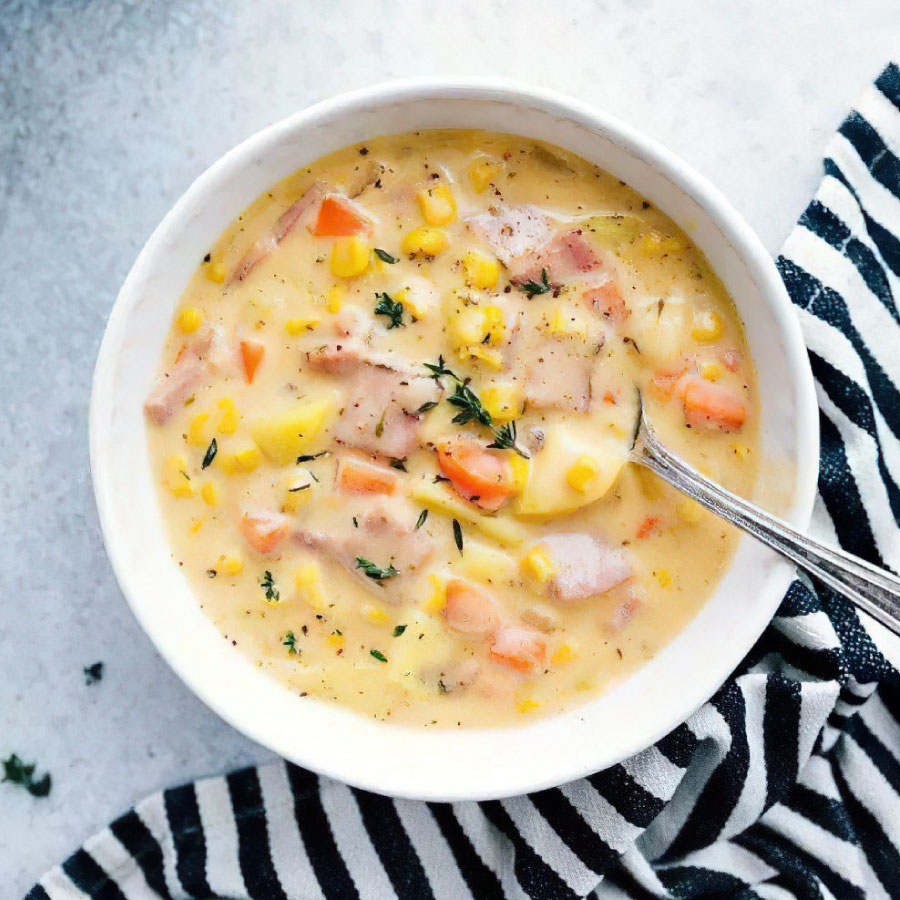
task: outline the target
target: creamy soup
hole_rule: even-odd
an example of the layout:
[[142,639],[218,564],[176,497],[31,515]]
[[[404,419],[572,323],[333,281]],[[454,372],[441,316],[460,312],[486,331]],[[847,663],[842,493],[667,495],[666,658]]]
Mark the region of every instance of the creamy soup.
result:
[[732,301],[698,249],[668,218],[616,178],[560,148],[509,135],[463,131],[433,131],[381,137],[330,155],[277,183],[232,223],[200,263],[180,301],[146,410],[151,455],[173,552],[202,606],[228,641],[302,696],[336,701],[368,716],[421,725],[478,726],[519,721],[583,702],[626,677],[673,639],[709,597],[734,551],[736,533],[646,471],[626,462],[637,409],[638,390],[663,440],[732,491],[749,494],[757,471],[758,419],[755,376]]

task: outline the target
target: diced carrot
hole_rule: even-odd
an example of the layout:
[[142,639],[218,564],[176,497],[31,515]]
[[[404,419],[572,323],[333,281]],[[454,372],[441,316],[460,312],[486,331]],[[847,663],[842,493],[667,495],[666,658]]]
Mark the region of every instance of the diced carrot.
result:
[[458,632],[467,636],[480,639],[488,637],[498,629],[500,619],[495,602],[490,595],[469,583],[458,579],[453,579],[446,584],[446,600],[443,613],[449,627]]
[[320,206],[314,233],[318,236],[345,236],[371,233],[373,226],[371,221],[356,204],[341,195],[333,194],[328,194],[323,200]]
[[742,398],[735,390],[697,378],[691,378],[686,383],[683,399],[685,420],[690,427],[717,428],[723,430],[736,430],[742,427],[746,419],[746,406]]
[[393,494],[398,484],[398,478],[392,471],[376,465],[356,459],[345,458],[340,461],[337,472],[336,483],[337,488],[345,493],[358,494]]
[[673,395],[682,396],[685,384],[683,379],[687,371],[685,366],[678,369],[659,369],[650,380],[649,387],[659,400],[670,400]]
[[262,554],[268,554],[278,546],[287,535],[291,524],[291,519],[287,516],[279,514],[264,512],[245,512],[242,517],[240,525],[241,533],[248,543],[258,552]]
[[489,650],[493,658],[522,672],[533,672],[544,664],[546,656],[546,640],[541,634],[533,630],[514,626],[503,626],[494,637]]
[[611,279],[600,286],[586,290],[583,296],[586,304],[613,324],[619,325],[627,318],[629,313],[617,281],[615,279]]
[[240,340],[240,348],[242,361],[248,383],[252,383],[256,371],[264,355],[265,347],[263,343],[255,340]]
[[652,532],[656,531],[659,524],[659,518],[651,516],[647,518],[641,523],[636,532],[636,537],[639,539],[643,539],[649,536]]
[[474,440],[466,438],[456,438],[438,447],[438,462],[441,470],[459,494],[479,507],[488,511],[497,511],[515,492],[515,482],[507,451],[489,450]]

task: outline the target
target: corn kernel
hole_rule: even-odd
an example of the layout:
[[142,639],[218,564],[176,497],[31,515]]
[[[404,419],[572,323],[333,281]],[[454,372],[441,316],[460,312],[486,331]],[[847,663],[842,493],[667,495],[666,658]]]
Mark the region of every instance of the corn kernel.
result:
[[262,455],[260,449],[255,445],[251,444],[236,451],[219,453],[220,465],[227,474],[236,474],[253,472],[262,462]]
[[332,250],[330,261],[330,268],[333,275],[348,278],[360,275],[368,268],[370,260],[370,246],[366,239],[358,235],[336,237]]
[[336,284],[330,287],[326,295],[326,308],[328,312],[333,314],[339,312],[346,295],[346,287],[342,284]]
[[562,644],[554,651],[550,658],[551,664],[556,666],[569,664],[575,660],[576,654],[570,645],[566,644]]
[[523,698],[516,701],[516,705],[517,711],[521,714],[527,714],[539,708],[540,704],[535,700],[528,698]]
[[484,191],[495,180],[502,170],[501,164],[489,157],[481,157],[476,159],[469,165],[468,170],[469,177],[475,190],[480,193]]
[[471,287],[481,290],[490,290],[496,287],[500,272],[500,266],[498,261],[478,251],[470,250],[465,255],[462,263],[467,284]]
[[239,418],[234,401],[231,397],[224,397],[218,401],[218,408],[222,411],[217,427],[217,431],[221,434],[234,434],[238,425]]
[[489,326],[484,310],[476,306],[465,306],[458,310],[450,321],[450,333],[460,346],[480,344],[488,332]]
[[183,456],[177,454],[166,458],[163,469],[163,482],[176,497],[184,498],[195,495],[195,489],[187,473],[187,463]]
[[243,570],[244,563],[240,553],[236,551],[232,551],[219,557],[218,568],[226,574],[233,576],[240,574]]
[[736,442],[732,444],[732,449],[736,456],[741,459],[744,460],[748,459],[751,453],[751,449],[749,445],[741,442]]
[[211,481],[207,481],[203,486],[201,490],[201,496],[208,506],[217,506],[221,501],[221,491],[217,485]]
[[525,574],[542,584],[547,584],[556,572],[556,567],[548,553],[542,545],[538,544],[529,551],[522,559],[521,566]]
[[529,461],[514,453],[510,458],[510,467],[512,471],[513,481],[516,490],[520,492],[524,489],[529,477],[530,469],[530,465]]
[[511,421],[521,412],[524,400],[524,393],[521,387],[513,383],[498,383],[485,388],[480,395],[483,407],[488,411],[495,422],[505,423]]
[[285,329],[290,336],[297,336],[308,331],[312,331],[319,325],[321,320],[317,318],[301,317],[290,319],[285,322]]
[[285,514],[296,513],[300,507],[307,503],[312,493],[311,480],[307,475],[301,474],[287,479],[285,485],[285,492],[284,499],[281,505],[281,512]]
[[721,317],[714,309],[696,314],[691,333],[693,338],[699,341],[712,341],[721,336],[723,329],[723,322]]
[[323,612],[327,609],[320,567],[315,562],[307,562],[300,566],[295,573],[295,584],[299,598],[317,612]]
[[567,483],[575,490],[583,493],[587,491],[600,471],[600,467],[594,458],[587,456],[581,456],[576,461],[568,470],[566,476]]
[[433,257],[445,250],[449,242],[446,233],[436,228],[422,226],[411,231],[404,237],[401,243],[402,252],[408,255]]
[[202,413],[192,418],[188,426],[186,441],[188,445],[192,446],[207,447],[210,440],[210,426],[207,424],[210,417],[208,413]]
[[224,283],[227,274],[227,270],[224,264],[220,262],[215,262],[207,265],[206,272],[206,277],[211,281],[215,283]]
[[205,315],[202,309],[198,307],[185,307],[180,311],[177,321],[179,329],[186,334],[192,333],[202,326],[205,320]]
[[493,370],[498,371],[502,369],[504,362],[502,354],[499,350],[487,347],[481,344],[477,344],[472,346],[461,348],[458,352],[460,360],[464,362],[473,360],[485,363]]
[[588,335],[588,323],[586,318],[572,309],[555,304],[547,320],[547,330],[551,335],[566,337],[577,337],[585,340]]
[[394,293],[394,299],[401,303],[409,312],[413,317],[419,320],[426,318],[433,309],[434,297],[428,293],[418,290],[405,287]]
[[329,645],[335,648],[340,648],[344,646],[345,638],[343,634],[337,630],[327,636],[326,640]]
[[661,587],[666,588],[671,584],[672,580],[670,573],[667,569],[661,569],[653,573],[655,577]]
[[446,584],[445,580],[435,573],[430,573],[427,577],[431,590],[423,605],[424,611],[430,615],[435,616],[439,614],[446,604]]
[[373,604],[366,604],[362,606],[360,611],[363,616],[371,622],[375,624],[386,624],[389,620],[389,616],[383,609]]
[[685,522],[691,524],[696,524],[702,517],[703,513],[703,509],[696,501],[686,498],[679,498],[676,502],[675,506],[676,514]]
[[705,379],[711,381],[717,381],[724,373],[724,368],[718,361],[712,360],[708,360],[700,363],[699,368],[700,375]]
[[420,190],[417,195],[417,200],[422,214],[428,225],[439,226],[450,223],[456,216],[457,209],[456,202],[451,189],[448,184],[439,184],[431,188]]

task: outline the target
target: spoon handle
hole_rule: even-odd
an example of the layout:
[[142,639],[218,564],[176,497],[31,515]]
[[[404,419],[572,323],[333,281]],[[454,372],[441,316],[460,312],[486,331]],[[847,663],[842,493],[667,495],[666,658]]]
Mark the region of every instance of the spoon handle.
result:
[[715,513],[758,539],[819,579],[831,588],[845,596],[900,637],[900,580],[892,574],[848,553],[825,545],[797,531],[781,520],[712,482],[662,445],[645,422],[641,428],[632,459],[656,473],[667,482]]

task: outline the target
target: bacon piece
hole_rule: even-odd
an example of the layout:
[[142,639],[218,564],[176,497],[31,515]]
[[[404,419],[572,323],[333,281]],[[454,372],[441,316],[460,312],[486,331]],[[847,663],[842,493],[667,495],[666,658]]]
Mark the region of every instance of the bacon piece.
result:
[[[371,590],[388,599],[396,599],[408,576],[420,568],[432,554],[434,547],[433,539],[422,529],[414,529],[414,513],[405,516],[406,506],[389,505],[391,500],[382,500],[357,517],[358,527],[352,527],[343,535],[334,530],[326,533],[300,528],[294,532],[294,540],[301,545],[322,553],[334,559],[358,577]],[[361,557],[382,568],[394,567],[399,574],[382,580],[370,579],[356,563]]]
[[529,281],[541,282],[543,270],[547,272],[548,280],[555,284],[563,283],[573,278],[600,268],[601,262],[589,244],[583,237],[580,230],[572,230],[553,238],[537,250],[519,258],[508,265],[511,280],[519,285]]
[[420,408],[427,403],[436,402],[439,397],[439,387],[432,379],[381,364],[363,363],[349,379],[346,405],[334,428],[334,437],[338,442],[377,456],[402,459],[418,447],[418,427],[421,420]]
[[631,564],[623,551],[613,548],[600,537],[584,533],[555,533],[542,538],[539,543],[549,554],[556,570],[548,583],[548,594],[560,603],[570,603],[605,593],[631,577],[633,573]]
[[591,308],[613,326],[619,326],[623,324],[629,313],[617,281],[613,278],[597,286],[590,288],[584,292],[583,299]]
[[208,374],[225,369],[235,358],[235,350],[229,343],[223,331],[215,326],[203,326],[192,341],[183,348],[171,370],[160,378],[145,402],[145,412],[153,423],[160,426],[166,423],[176,410],[187,400]]
[[551,219],[536,207],[531,205],[519,205],[470,217],[465,220],[469,229],[489,243],[498,259],[509,267],[514,261],[541,248],[552,236]]
[[279,218],[272,227],[251,246],[228,278],[228,284],[243,281],[257,265],[269,256],[286,236],[291,232],[306,213],[319,203],[325,194],[325,184],[315,181]]

